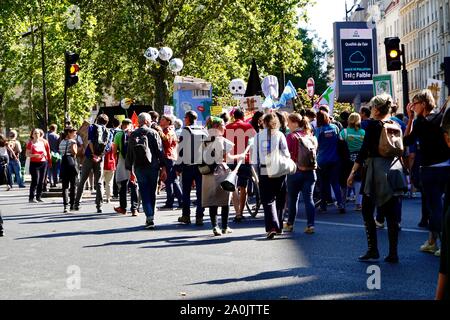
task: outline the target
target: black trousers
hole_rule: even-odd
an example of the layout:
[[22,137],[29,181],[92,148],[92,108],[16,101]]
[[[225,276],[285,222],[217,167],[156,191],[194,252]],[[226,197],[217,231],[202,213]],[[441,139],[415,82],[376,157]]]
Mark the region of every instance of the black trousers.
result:
[[41,199],[42,194],[44,185],[44,181],[46,177],[47,171],[47,163],[46,161],[44,162],[30,162],[30,174],[32,179],[30,187],[29,200],[33,200],[36,196],[36,199]]
[[267,232],[274,230],[278,233],[282,232],[283,222],[283,210],[285,206],[286,200],[286,175],[278,178],[270,178],[265,175],[260,175],[259,180],[260,196],[264,211],[265,223],[265,228]]
[[63,203],[66,208],[69,203],[71,207],[74,205],[76,188],[77,173],[76,172],[66,173],[62,172],[61,175],[62,181],[62,185]]
[[[221,215],[222,229],[226,229],[228,226],[228,222],[230,207],[228,206],[222,206],[221,209]],[[218,226],[217,219],[218,212],[218,208],[219,207],[215,206],[209,208],[209,212],[212,226],[214,228]]]

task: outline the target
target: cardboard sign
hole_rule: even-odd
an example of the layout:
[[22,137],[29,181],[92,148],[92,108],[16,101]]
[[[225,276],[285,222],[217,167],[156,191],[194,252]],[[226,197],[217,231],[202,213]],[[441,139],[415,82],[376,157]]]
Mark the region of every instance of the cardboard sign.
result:
[[385,93],[391,95],[391,96],[395,101],[395,93],[393,89],[393,83],[392,74],[387,74],[383,75],[373,75],[373,86],[374,96]]
[[214,116],[219,117],[222,113],[223,111],[221,106],[211,106],[211,116]]
[[434,79],[428,79],[427,82],[427,89],[429,89],[431,91],[434,98],[437,106],[439,106],[443,105],[442,93],[443,91],[443,81],[438,80]]
[[241,99],[241,101],[240,105],[245,111],[254,112],[261,109],[262,107],[263,100],[262,99],[260,96],[254,96],[250,97],[245,97]]
[[174,106],[166,105],[164,107],[164,115],[168,115],[173,116],[174,114]]

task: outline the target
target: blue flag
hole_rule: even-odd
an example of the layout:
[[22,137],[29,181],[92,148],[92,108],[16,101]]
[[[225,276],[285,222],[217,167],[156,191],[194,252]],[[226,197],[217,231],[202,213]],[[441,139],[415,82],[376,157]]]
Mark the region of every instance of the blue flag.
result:
[[297,97],[297,93],[296,89],[293,85],[290,80],[289,80],[285,87],[283,92],[277,104],[277,106],[286,106],[287,101],[296,97]]

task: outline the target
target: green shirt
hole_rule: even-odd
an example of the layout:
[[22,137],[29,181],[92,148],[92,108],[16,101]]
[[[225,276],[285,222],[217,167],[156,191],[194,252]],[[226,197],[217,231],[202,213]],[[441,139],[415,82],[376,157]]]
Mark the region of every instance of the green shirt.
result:
[[350,153],[354,153],[359,152],[362,146],[365,134],[365,130],[362,129],[356,130],[353,128],[345,128],[347,129],[343,129],[340,133],[340,139],[346,141],[348,146],[349,150]]

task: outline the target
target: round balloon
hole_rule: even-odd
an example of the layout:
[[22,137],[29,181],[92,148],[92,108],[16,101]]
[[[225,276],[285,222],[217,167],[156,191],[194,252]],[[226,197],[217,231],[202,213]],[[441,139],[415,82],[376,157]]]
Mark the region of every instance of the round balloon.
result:
[[181,71],[182,70],[184,65],[181,59],[177,58],[173,58],[175,59],[170,60],[169,64],[169,68],[171,71],[176,73]]
[[167,47],[162,47],[159,51],[159,58],[164,61],[169,61],[171,58],[173,54],[173,52],[171,48]]
[[158,58],[159,54],[158,50],[157,49],[153,47],[150,47],[145,51],[144,56],[148,59],[154,61]]
[[127,98],[123,98],[125,99],[122,99],[120,104],[122,108],[126,110],[129,109],[129,108],[133,103],[134,102],[133,99]]

